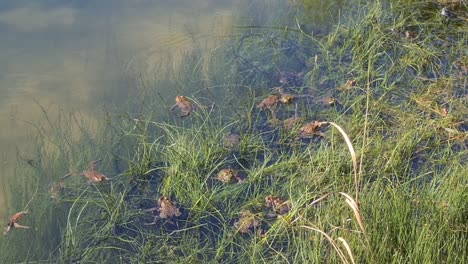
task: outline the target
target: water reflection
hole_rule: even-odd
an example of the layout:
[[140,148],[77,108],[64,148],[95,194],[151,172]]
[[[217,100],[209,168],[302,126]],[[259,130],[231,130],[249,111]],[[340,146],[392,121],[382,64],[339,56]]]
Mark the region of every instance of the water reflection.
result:
[[212,37],[229,31],[231,11],[238,1],[189,0],[181,1],[118,0],[88,1],[30,1],[9,0],[0,2],[0,95],[0,123],[3,128],[0,133],[0,146],[2,157],[0,182],[2,186],[0,190],[0,215],[5,215],[5,195],[8,177],[14,177],[14,162],[16,158],[16,147],[26,152],[28,147],[24,144],[33,128],[24,122],[40,122],[43,117],[35,99],[53,116],[56,110],[62,108],[66,111],[78,110],[91,121],[103,105],[122,105],[132,93],[135,75],[144,75],[150,82],[164,58],[170,57],[177,63],[177,54],[183,54],[182,50],[189,50],[193,44],[192,37],[204,38],[209,49]]

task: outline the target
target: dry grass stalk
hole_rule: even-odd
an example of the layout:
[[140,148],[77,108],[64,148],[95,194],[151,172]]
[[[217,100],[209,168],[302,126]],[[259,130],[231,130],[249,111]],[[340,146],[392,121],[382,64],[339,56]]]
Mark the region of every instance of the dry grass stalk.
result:
[[[350,263],[347,259],[345,255],[341,249],[339,248],[337,244],[328,234],[321,230],[320,229],[309,226],[300,226],[307,229],[312,230],[321,234],[328,240],[340,258],[343,264],[344,263]],[[354,260],[352,258],[352,263],[354,264]]]
[[315,204],[328,197],[329,194],[326,194],[313,201],[308,205],[311,206]]
[[353,198],[347,194],[342,192],[339,193],[342,195],[346,198],[346,203],[350,206],[354,213],[356,220],[357,220],[362,232],[366,235],[365,231],[364,226],[360,213],[360,211],[357,204]]
[[325,122],[323,123],[330,124],[336,128],[337,128],[343,137],[347,145],[350,152],[352,158],[354,174],[355,182],[355,198],[356,204],[358,201],[359,186],[358,171],[358,167],[356,155],[355,151],[351,142],[351,141],[346,133],[338,124],[331,122]]
[[338,237],[338,240],[343,243],[344,246],[352,263],[355,264],[354,257],[352,253],[351,249],[349,245],[344,238],[340,237]]

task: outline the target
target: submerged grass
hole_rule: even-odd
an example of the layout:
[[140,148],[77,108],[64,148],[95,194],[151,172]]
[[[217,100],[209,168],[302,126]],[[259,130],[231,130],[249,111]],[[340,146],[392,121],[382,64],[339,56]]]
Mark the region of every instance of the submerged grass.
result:
[[[465,22],[440,17],[440,5],[408,1],[391,1],[360,6],[360,14],[344,14],[346,23],[338,24],[329,33],[315,34],[315,24],[303,24],[299,19],[307,20],[297,7],[289,7],[289,12],[280,12],[268,4],[265,8],[266,18],[258,15],[253,27],[242,27],[237,37],[212,53],[210,67],[197,67],[204,57],[199,53],[188,55],[186,70],[179,77],[165,80],[163,84],[179,92],[181,87],[195,86],[192,96],[215,106],[195,111],[183,119],[171,114],[153,112],[161,102],[159,93],[147,89],[141,102],[129,114],[109,116],[95,135],[79,118],[59,118],[57,122],[47,121],[53,132],[36,124],[41,135],[36,139],[40,162],[33,166],[20,166],[17,179],[10,186],[18,195],[11,202],[11,211],[31,209],[24,223],[33,227],[29,230],[15,230],[0,241],[1,260],[5,262],[104,263],[389,263],[468,263],[468,194],[466,134],[466,99],[467,35]],[[112,180],[99,184],[86,184],[83,178],[71,177],[58,186],[58,195],[51,199],[50,189],[44,188],[71,171],[86,170],[90,161],[102,159],[97,171],[107,173]],[[277,106],[275,113],[255,107],[276,85],[297,96],[293,104]],[[163,195],[172,201],[181,212],[180,216],[165,219],[149,212]],[[317,121],[331,126],[305,138],[300,136],[305,121]],[[226,168],[237,170],[239,179],[226,183],[217,180],[218,171]],[[264,203],[269,194],[288,204],[288,211],[282,213]],[[292,129],[280,124],[288,117],[297,117],[300,121]],[[455,10],[461,16],[467,13],[463,3]],[[328,96],[334,96],[333,104],[321,103]],[[79,126],[80,137],[72,133],[72,126]]]

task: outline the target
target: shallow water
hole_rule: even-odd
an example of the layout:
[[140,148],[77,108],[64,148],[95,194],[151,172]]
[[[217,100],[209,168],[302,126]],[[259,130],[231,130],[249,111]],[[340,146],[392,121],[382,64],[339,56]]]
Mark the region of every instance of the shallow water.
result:
[[[194,44],[208,54],[233,35],[236,26],[253,26],[258,17],[235,20],[237,7],[247,1],[193,0],[163,1],[135,0],[113,0],[69,2],[61,0],[38,2],[8,0],[0,2],[0,122],[2,129],[0,133],[1,167],[0,184],[0,217],[15,209],[7,207],[9,194],[8,179],[22,176],[14,174],[17,160],[27,160],[35,158],[29,152],[28,141],[36,131],[33,124],[45,123],[44,110],[53,120],[63,109],[64,113],[76,110],[93,127],[99,119],[98,114],[126,104],[143,82],[150,85],[157,81],[159,69],[169,65],[176,73],[185,54],[194,49]],[[309,18],[302,18],[309,25],[303,30],[312,30],[317,34],[324,33],[340,20],[340,8],[353,1],[305,1]],[[300,1],[270,1],[267,3],[297,6]],[[262,6],[248,0],[250,10]]]
[[46,1],[36,2],[12,0],[7,0],[0,3],[0,117],[1,130],[0,135],[1,162],[0,215],[6,215],[7,178],[15,176],[14,168],[18,151],[23,158],[28,159],[28,146],[24,143],[35,130],[28,122],[39,123],[44,121],[41,106],[53,117],[61,107],[65,111],[78,111],[92,123],[99,112],[108,107],[122,105],[137,85],[135,75],[143,76],[149,83],[165,55],[171,54],[176,63],[183,51],[191,49],[193,36],[206,43],[207,50],[231,30],[232,11],[240,1],[215,1],[211,0],[187,1],[177,1],[113,0],[71,2],[67,1]]
[[[229,88],[245,91],[244,87],[253,91],[250,100],[254,106],[280,82],[285,89],[296,89],[305,96],[298,100],[304,104],[298,109],[297,105],[282,106],[278,112],[280,120],[287,117],[302,117],[312,120],[322,120],[315,117],[331,120],[325,116],[345,115],[348,110],[343,111],[331,106],[316,115],[308,114],[316,111],[310,97],[318,98],[333,89],[345,90],[346,86],[336,87],[342,82],[341,78],[329,78],[330,72],[323,71],[319,68],[311,73],[321,76],[319,86],[305,80],[309,75],[303,78],[298,73],[305,72],[310,65],[319,65],[317,58],[325,54],[317,52],[317,46],[310,42],[297,40],[302,35],[283,28],[296,26],[293,20],[281,18],[282,23],[292,23],[286,25],[271,23],[275,19],[270,20],[266,23],[255,23],[259,16],[249,19],[251,13],[243,14],[247,22],[235,20],[234,7],[227,7],[223,9],[216,9],[219,15],[204,11],[208,7],[200,7],[201,13],[196,13],[192,19],[188,17],[194,12],[181,12],[188,15],[181,21],[188,21],[180,25],[172,22],[173,12],[154,30],[154,36],[148,36],[140,32],[148,33],[153,31],[146,29],[160,21],[151,14],[163,14],[160,10],[147,2],[141,1],[128,2],[119,6],[118,11],[110,12],[102,6],[93,6],[96,10],[91,11],[89,6],[73,7],[79,10],[87,10],[86,18],[94,24],[85,26],[72,26],[77,19],[69,9],[46,6],[54,11],[44,15],[37,15],[41,10],[37,9],[31,12],[23,8],[9,16],[0,11],[0,26],[10,32],[15,32],[24,43],[28,43],[25,39],[40,35],[37,42],[38,52],[30,52],[31,56],[25,55],[21,52],[17,51],[18,61],[11,59],[12,70],[4,66],[4,81],[13,88],[4,90],[5,97],[1,98],[5,112],[1,117],[10,130],[4,130],[4,145],[9,147],[2,148],[2,160],[0,184],[0,194],[7,198],[14,197],[19,199],[6,199],[4,207],[5,214],[10,214],[23,208],[31,208],[31,214],[24,223],[31,226],[30,230],[18,232],[1,240],[0,246],[2,258],[11,262],[47,259],[48,253],[52,254],[49,258],[65,262],[96,261],[105,260],[107,255],[116,261],[123,256],[127,259],[133,259],[134,252],[156,257],[168,255],[177,255],[186,256],[185,249],[189,251],[193,248],[194,256],[202,256],[206,259],[216,255],[218,260],[237,260],[245,262],[254,259],[255,253],[251,254],[248,250],[241,254],[251,244],[253,252],[259,252],[255,240],[259,241],[261,246],[266,239],[277,240],[267,244],[267,252],[259,254],[260,258],[274,256],[269,253],[287,252],[286,256],[278,255],[278,259],[294,262],[298,252],[317,252],[311,255],[305,254],[299,258],[305,260],[318,259],[322,254],[316,243],[320,243],[316,236],[310,237],[309,233],[299,233],[295,225],[289,225],[278,232],[273,228],[283,223],[272,219],[277,211],[275,206],[284,204],[281,200],[290,197],[291,201],[299,205],[294,214],[314,217],[318,221],[304,222],[329,227],[328,215],[337,215],[316,207],[309,208],[307,201],[316,200],[320,192],[331,193],[337,190],[351,190],[348,180],[343,181],[343,175],[352,173],[347,160],[333,158],[337,152],[333,140],[329,145],[319,137],[308,139],[293,150],[289,151],[301,137],[306,135],[299,130],[299,136],[279,134],[284,130],[273,128],[274,122],[261,110],[252,109],[247,115],[251,113],[259,116],[251,123],[257,127],[246,133],[248,141],[252,142],[251,146],[247,146],[247,155],[239,151],[226,152],[225,145],[216,143],[224,133],[238,124],[227,124],[222,130],[210,133],[212,126],[202,126],[194,130],[190,129],[197,118],[192,117],[181,119],[167,111],[169,103],[177,93],[203,99],[212,100],[217,104],[210,116],[221,114],[221,125],[225,125],[224,120],[233,121],[229,118],[224,119],[224,112],[217,102],[224,99],[241,101],[245,94],[239,91],[238,96],[225,96]],[[70,111],[79,111],[92,129],[102,118],[102,110],[117,114],[126,111],[126,104],[133,104],[140,101],[131,98],[141,86],[142,81],[148,86],[152,96],[146,97],[160,105],[149,104],[151,113],[149,120],[164,123],[159,114],[163,110],[170,120],[165,135],[172,140],[159,144],[146,144],[146,138],[135,144],[130,138],[127,146],[121,147],[129,155],[119,156],[119,147],[114,151],[114,143],[118,146],[123,142],[112,137],[105,141],[96,140],[86,132],[79,142],[83,144],[78,146],[71,141],[60,141],[57,145],[66,145],[57,151],[61,156],[55,159],[52,155],[48,156],[48,144],[42,145],[46,152],[44,166],[35,166],[35,161],[42,156],[29,151],[28,142],[30,133],[34,133],[34,123],[48,123],[41,111],[47,112],[53,121],[63,108],[63,113]],[[168,195],[175,192],[174,200],[182,214],[180,219],[162,222],[154,227],[146,227],[154,218],[150,215],[142,212],[153,206],[160,195]],[[306,31],[311,31],[315,35],[326,35],[332,24],[337,22],[338,9],[326,5],[327,12],[312,5],[307,10],[311,17],[309,22],[299,21]],[[111,161],[100,163],[98,170],[113,179],[109,184],[84,185],[84,178],[72,177],[65,181],[56,180],[68,171],[74,172],[75,161],[77,171],[86,170],[84,174],[93,174],[98,173],[88,163],[91,158]],[[252,185],[242,185],[225,186],[214,178],[218,167],[231,167],[231,164],[237,164],[233,169],[255,172],[256,175],[244,174],[237,179],[239,183],[250,176]],[[396,155],[396,161],[391,163],[384,158],[376,160],[395,170],[394,174],[406,179],[406,167],[400,168],[400,155]],[[143,162],[136,168],[124,173],[125,168],[119,167],[119,161],[140,160],[140,145],[143,149]],[[235,25],[241,25],[243,35],[223,47],[222,42],[226,36],[235,35]],[[354,97],[358,103],[363,98],[356,88],[356,93],[340,91],[341,95],[349,95],[351,99],[341,97],[344,106]],[[27,27],[15,20],[23,14],[35,20],[37,25]],[[160,70],[169,65],[175,78],[166,81],[165,77],[158,79],[162,75]],[[10,42],[3,50],[27,50],[19,45],[14,45],[11,34],[7,36]],[[227,78],[204,78],[214,76],[234,76],[225,74],[229,69],[232,61],[232,72],[235,72],[235,81],[230,82]],[[218,46],[221,53],[213,53],[212,58],[218,59],[212,64],[206,62],[208,69],[204,71],[205,52],[207,59]],[[71,40],[55,40],[59,45],[50,40],[56,34],[72,35]],[[246,58],[245,62],[232,60],[229,52],[238,48],[236,58]],[[135,128],[126,129],[128,124],[123,124],[122,130],[133,139]],[[369,178],[376,177],[380,178],[382,174],[378,169],[370,169]],[[338,59],[339,66],[343,64],[344,69],[354,68],[349,61]],[[214,199],[204,199],[205,186],[212,192]],[[54,33],[45,30],[56,18],[62,18],[62,22],[48,29]],[[245,241],[243,231],[262,236],[260,241],[256,235]],[[32,249],[26,256],[18,245],[28,248],[39,248],[34,253]],[[180,247],[171,247],[172,239],[182,241],[184,245]],[[267,205],[260,206],[262,194],[268,195]],[[390,202],[388,208],[384,201],[382,213],[391,208],[398,208]],[[113,248],[125,252],[127,248],[132,250],[121,255],[113,254]],[[155,156],[146,156],[148,145],[152,154],[153,145],[156,150]],[[168,7],[161,5],[167,13],[178,9],[172,6]],[[358,121],[359,107],[350,109]],[[329,247],[325,246],[324,256],[331,256],[330,260],[335,259],[329,252]],[[181,124],[181,135],[177,129],[172,130],[173,123]],[[383,184],[392,177],[392,173],[384,174]],[[99,15],[110,18],[100,24],[100,19],[94,18]],[[31,33],[31,28],[42,32],[50,37],[45,37],[35,32]],[[272,195],[281,192],[281,196],[272,203]],[[291,70],[278,78],[276,72],[281,73],[284,69]],[[370,196],[364,195],[372,204],[373,191],[369,191]],[[343,231],[351,227],[346,220],[343,224]],[[409,194],[405,185],[401,194],[405,197]],[[184,61],[184,54],[190,55],[191,50],[197,51],[194,57],[188,55]],[[377,184],[375,195],[380,196],[382,192]],[[7,184],[12,177],[16,177],[11,188]],[[199,159],[202,153],[208,153],[208,159]],[[396,137],[397,148],[405,149],[406,145],[401,146]],[[421,197],[414,197],[414,202],[417,207]],[[324,102],[317,103],[316,99],[316,108],[324,107]],[[146,126],[142,125],[145,130],[144,136],[152,137],[152,133],[146,133]],[[18,160],[23,162],[25,166],[14,166]],[[294,158],[287,160],[287,156],[296,156],[296,153],[304,153]],[[249,207],[253,209],[252,214],[242,209]],[[282,12],[276,12],[272,17],[283,16]],[[193,136],[183,133],[183,131],[194,131]],[[37,187],[30,184],[39,178],[47,180],[37,180]],[[294,237],[301,238],[291,243],[287,242]],[[401,200],[403,208],[407,208],[405,199]],[[187,166],[194,156],[196,163]],[[328,184],[336,179],[340,185]],[[172,87],[172,91],[165,91],[164,86]],[[68,13],[74,19],[63,19]],[[356,131],[349,126],[345,126],[347,131]],[[269,234],[279,234],[278,239],[274,236],[268,238]],[[149,248],[153,249],[150,254],[143,253]],[[338,68],[338,75],[347,75]],[[330,202],[322,209],[333,207]],[[337,212],[341,212],[343,208],[338,204]],[[408,40],[403,39],[401,44],[409,44]],[[359,68],[367,63],[357,62]],[[212,94],[206,95],[199,91],[207,91]],[[141,118],[132,113],[130,118]],[[68,155],[68,147],[72,149],[73,153]],[[405,153],[402,160],[411,157]],[[396,217],[387,222],[394,224]],[[305,206],[300,206],[302,200],[306,201]],[[180,154],[190,149],[188,155]],[[131,119],[129,126],[136,126]],[[39,190],[39,194],[33,193],[35,188]],[[140,248],[139,236],[143,238]],[[371,15],[368,22],[374,23]],[[261,137],[258,141],[250,137]],[[390,189],[389,193],[400,193]],[[379,234],[378,230],[368,234]],[[244,129],[240,124],[241,136]],[[69,132],[73,135],[82,131]],[[145,17],[144,22],[139,21],[141,17]],[[307,132],[313,136],[319,133]],[[368,74],[366,83],[370,85]],[[329,151],[321,151],[329,146]],[[420,153],[420,149],[415,149],[415,153]],[[356,215],[360,227],[360,217]],[[51,179],[55,184],[48,185]],[[281,236],[282,230],[288,232]],[[217,86],[219,91],[212,92]],[[263,46],[261,42],[270,42]],[[275,111],[271,111],[271,116],[275,115]],[[5,215],[0,215],[3,219],[7,219]],[[317,0],[310,2],[324,3]],[[157,91],[159,98],[154,98]],[[337,107],[341,102],[334,102]],[[213,138],[211,144],[207,139]],[[283,170],[283,164],[275,165],[285,161]],[[208,209],[212,204],[214,210]],[[404,213],[399,215],[408,218]],[[81,39],[73,34],[81,35]],[[339,38],[346,34],[338,34]],[[309,164],[301,168],[305,162]],[[356,195],[359,188],[357,182]],[[260,81],[256,82],[257,74]],[[9,195],[15,190],[14,196]],[[26,63],[31,58],[31,64]],[[65,131],[60,128],[55,131]],[[297,190],[295,195],[291,190]],[[304,56],[292,57],[299,54]],[[381,128],[380,121],[376,122]],[[177,189],[184,190],[183,194]],[[192,189],[192,185],[199,187]],[[216,166],[211,168],[210,163]],[[394,150],[390,144],[389,149]],[[301,150],[307,148],[307,152]],[[379,164],[373,162],[367,164]],[[66,124],[62,127],[68,128]]]

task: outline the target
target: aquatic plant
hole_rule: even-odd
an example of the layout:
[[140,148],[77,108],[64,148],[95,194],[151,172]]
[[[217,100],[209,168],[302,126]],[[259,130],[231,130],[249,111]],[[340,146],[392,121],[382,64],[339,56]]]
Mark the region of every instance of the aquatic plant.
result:
[[[377,2],[359,6],[359,13],[344,14],[344,21],[325,34],[314,34],[314,26],[299,21],[312,3],[303,0],[303,5],[283,6],[283,10],[269,9],[268,16],[259,18],[255,26],[240,27],[238,36],[228,41],[211,55],[210,75],[197,66],[201,59],[199,52],[187,57],[187,71],[177,78],[164,80],[164,86],[196,85],[194,90],[161,98],[156,93],[141,105],[140,111],[110,115],[91,138],[91,130],[75,118],[48,123],[54,133],[44,133],[43,126],[38,126],[37,150],[42,161],[37,166],[21,165],[21,173],[28,177],[12,184],[12,188],[23,188],[11,205],[17,209],[22,208],[37,190],[41,190],[28,207],[31,213],[25,223],[35,228],[13,233],[0,242],[1,258],[5,261],[97,262],[162,263],[220,262],[343,263],[465,263],[468,259],[468,206],[466,168],[466,53],[466,30],[462,21],[453,21],[439,15],[441,7],[407,1]],[[100,170],[113,180],[96,184],[84,184],[81,177],[72,177],[63,185],[58,184],[60,198],[52,200],[45,186],[58,180],[73,167],[84,167],[97,158],[103,158]],[[183,118],[172,114],[164,100],[170,101],[181,94],[187,94],[191,101],[178,100]],[[284,93],[294,97],[292,104],[280,103],[279,98]],[[152,104],[165,104],[167,112],[155,114]],[[193,108],[204,100],[215,102],[212,108]],[[16,245],[38,247],[26,256]],[[80,127],[82,137],[72,135],[70,126]],[[263,100],[276,93],[280,91],[271,104]],[[335,99],[333,104],[323,103],[330,95]]]

